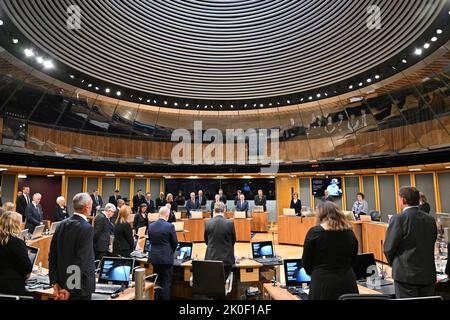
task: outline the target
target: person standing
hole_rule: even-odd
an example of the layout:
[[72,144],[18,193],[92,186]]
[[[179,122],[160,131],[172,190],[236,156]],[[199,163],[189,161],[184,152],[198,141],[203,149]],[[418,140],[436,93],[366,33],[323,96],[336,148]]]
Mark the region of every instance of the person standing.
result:
[[25,286],[26,279],[30,276],[33,267],[28,256],[28,251],[25,242],[19,238],[21,232],[20,227],[22,220],[21,215],[15,212],[6,211],[0,215],[0,293],[11,295],[26,295]]
[[357,198],[354,204],[353,205],[352,210],[354,214],[357,218],[361,215],[367,215],[369,212],[369,208],[368,204],[366,200],[364,200],[365,198],[364,194],[360,192],[357,193]]
[[93,205],[91,214],[93,215],[91,216],[95,216],[100,209],[101,209],[103,205],[103,201],[101,196],[99,194],[99,190],[97,189],[96,188],[91,196],[91,197],[93,201]]
[[125,205],[120,208],[118,217],[115,223],[114,232],[113,251],[113,255],[118,256],[125,257],[129,258],[135,246],[134,241],[133,232],[130,224],[128,221],[128,219],[131,214],[131,208]]
[[175,198],[175,202],[177,205],[178,206],[185,206],[186,200],[183,194],[182,190],[179,190],[178,194]]
[[55,210],[54,217],[54,221],[57,222],[62,221],[70,217],[66,206],[64,197],[61,196],[57,198],[56,202],[57,204]]
[[396,297],[401,298],[433,296],[435,291],[436,271],[434,253],[435,244],[437,237],[437,227],[434,218],[419,209],[420,193],[415,187],[402,187],[399,192],[399,202],[402,209],[402,213],[391,217],[386,234],[384,246],[384,252],[390,266],[392,266],[392,276],[394,282]]
[[33,199],[31,203],[26,207],[25,211],[25,215],[26,221],[25,228],[29,230],[30,234],[34,232],[35,227],[41,225],[43,220],[43,214],[42,207],[40,204],[40,202],[42,198],[41,194],[37,193],[33,195]]
[[[88,193],[79,193],[73,199],[73,203],[74,213],[72,217],[61,222],[54,235],[51,242],[49,254],[49,273],[50,283],[53,287],[56,300],[91,300],[92,294],[95,290],[95,264],[93,240],[94,238],[94,230],[87,218],[91,213],[92,207],[92,199]],[[73,278],[74,270],[78,270],[81,277],[78,288],[73,286]]]
[[236,211],[245,211],[247,216],[248,213],[249,205],[245,198],[244,194],[241,193],[240,196],[240,200],[237,202],[236,207]]
[[224,203],[226,207],[227,203],[227,198],[225,194],[223,193],[223,189],[219,189],[218,193],[220,197],[220,202]]
[[240,200],[240,195],[241,197],[242,192],[241,190],[237,190],[237,193],[234,200],[234,205],[237,206],[237,204]]
[[122,198],[120,194],[120,190],[116,189],[114,192],[114,194],[109,197],[109,201],[108,202],[116,206],[117,207],[118,207],[118,203],[117,201]]
[[203,191],[201,190],[198,191],[197,201],[199,202],[200,206],[206,206],[207,200],[207,198],[203,195]]
[[211,206],[210,209],[211,213],[211,217],[215,216],[214,215],[214,211],[215,205],[219,203],[224,203],[220,200],[220,196],[221,195],[217,194],[216,193],[214,201],[211,202]]
[[267,212],[267,200],[265,195],[263,195],[263,191],[260,189],[254,199],[254,205],[257,206],[263,206],[264,213],[265,212]]
[[94,243],[95,259],[100,261],[103,257],[108,255],[110,251],[110,247],[111,237],[114,233],[114,226],[110,220],[117,208],[112,204],[108,203],[105,207],[104,211],[100,212],[95,218],[94,227],[94,235],[93,239]]
[[147,206],[147,213],[154,213],[156,210],[154,201],[150,198],[152,198],[152,194],[150,193],[146,193],[145,198],[145,202],[144,202]]
[[174,225],[168,222],[170,211],[169,207],[162,207],[159,211],[159,219],[148,226],[148,235],[151,245],[151,249],[148,260],[153,266],[153,271],[158,274],[157,284],[162,287],[160,299],[163,300],[170,300],[173,272],[173,267],[174,253],[177,247],[178,241]]
[[196,196],[194,192],[191,192],[190,195],[190,199],[186,202],[187,216],[189,218],[191,216],[190,211],[200,210],[200,204],[196,198]]
[[307,274],[311,276],[309,300],[337,300],[341,295],[345,294],[358,293],[356,278],[352,267],[358,253],[358,242],[353,232],[351,224],[347,220],[343,213],[335,203],[327,201],[322,204],[319,209],[317,219],[318,225],[310,229],[307,234],[305,239],[303,255],[303,266]]
[[160,192],[159,198],[156,199],[156,210],[159,210],[159,208],[165,206],[167,202],[166,201],[165,196],[163,192]]
[[295,210],[295,214],[298,216],[301,216],[302,205],[301,201],[298,196],[298,194],[299,193],[295,192],[293,193],[293,197],[291,201],[290,208]]
[[428,214],[430,213],[431,209],[431,208],[424,193],[420,192],[419,210],[420,210]]
[[137,192],[137,193],[133,198],[133,213],[137,213],[141,204],[145,202],[145,198],[142,192],[142,189],[138,189]]
[[26,207],[30,204],[32,200],[30,196],[30,187],[28,186],[24,186],[22,189],[22,194],[20,195],[18,195],[16,202],[16,209],[18,213],[20,213],[25,219],[25,211]]
[[224,218],[225,210],[225,205],[221,202],[215,204],[214,211],[214,218],[206,222],[204,235],[205,243],[207,247],[205,256],[205,260],[213,260],[222,261],[224,265],[225,278],[227,278],[232,268],[235,263],[234,246],[236,242],[236,233],[234,224],[232,220],[228,220]]
[[136,213],[134,217],[133,228],[135,231],[135,233],[136,235],[140,227],[145,227],[147,228],[149,223],[148,218],[147,209],[147,205],[146,203],[142,203],[139,207],[139,209],[137,213]]

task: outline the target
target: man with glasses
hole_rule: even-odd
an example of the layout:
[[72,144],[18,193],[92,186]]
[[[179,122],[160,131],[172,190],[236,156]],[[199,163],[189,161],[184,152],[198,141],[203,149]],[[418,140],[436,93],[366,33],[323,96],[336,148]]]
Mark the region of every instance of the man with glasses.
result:
[[116,208],[113,204],[109,203],[105,206],[105,210],[98,214],[95,219],[94,226],[94,243],[95,259],[100,260],[109,253],[110,242],[110,238],[114,230],[114,226],[110,219],[116,211]]

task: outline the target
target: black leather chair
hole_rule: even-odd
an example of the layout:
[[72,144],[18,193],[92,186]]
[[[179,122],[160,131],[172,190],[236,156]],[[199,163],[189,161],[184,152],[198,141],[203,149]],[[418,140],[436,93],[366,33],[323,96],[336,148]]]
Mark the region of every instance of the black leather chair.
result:
[[208,299],[225,300],[227,295],[232,291],[233,274],[232,271],[226,280],[225,279],[224,265],[222,261],[212,261],[208,260],[202,261],[194,260],[192,263],[192,272],[191,283],[193,296],[197,299]]
[[377,294],[343,294],[345,295],[341,295],[338,300],[392,300],[390,296],[389,295]]

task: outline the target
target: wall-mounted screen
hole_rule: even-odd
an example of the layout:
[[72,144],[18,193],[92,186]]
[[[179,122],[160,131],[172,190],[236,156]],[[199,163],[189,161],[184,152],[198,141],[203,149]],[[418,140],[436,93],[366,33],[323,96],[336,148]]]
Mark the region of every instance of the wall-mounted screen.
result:
[[315,196],[323,196],[325,192],[325,190],[328,190],[328,194],[334,197],[338,197],[342,196],[342,179],[338,177],[333,177],[331,178],[316,178],[312,179],[312,194]]

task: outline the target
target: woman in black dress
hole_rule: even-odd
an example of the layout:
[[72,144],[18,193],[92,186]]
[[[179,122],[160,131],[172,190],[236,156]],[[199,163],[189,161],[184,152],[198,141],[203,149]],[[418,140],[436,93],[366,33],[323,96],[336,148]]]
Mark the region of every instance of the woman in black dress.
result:
[[134,250],[134,241],[132,229],[128,219],[131,213],[131,208],[125,205],[120,208],[118,217],[115,223],[114,234],[113,251],[113,255],[118,256],[126,257],[130,257],[131,252]]
[[22,218],[20,214],[13,212],[5,212],[0,215],[0,293],[12,295],[26,295],[25,288],[25,282],[32,271],[33,267],[28,256],[28,251],[25,242],[19,238],[20,232],[20,226],[22,222]]
[[148,215],[146,211],[147,211],[147,205],[146,203],[142,203],[139,207],[139,212],[135,215],[133,225],[133,227],[136,233],[137,233],[139,228],[144,227],[148,227]]
[[419,210],[423,211],[424,212],[429,214],[431,210],[431,208],[429,204],[425,195],[423,194],[425,193],[420,192],[420,199]]
[[307,274],[311,276],[309,300],[335,300],[344,294],[358,293],[358,289],[354,272],[352,267],[358,252],[358,242],[346,217],[335,203],[326,201],[320,206],[317,217],[318,225],[310,229],[307,234],[304,245],[303,258],[303,266]]
[[296,192],[293,193],[293,198],[291,201],[290,207],[291,209],[295,209],[295,214],[298,216],[302,215],[301,214],[302,205],[301,201],[298,197],[298,193]]
[[55,210],[54,217],[54,221],[57,222],[62,221],[69,217],[68,211],[66,206],[64,197],[58,197],[56,201],[57,204]]

